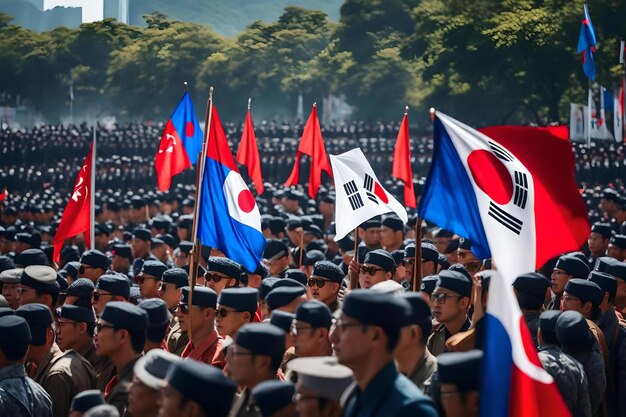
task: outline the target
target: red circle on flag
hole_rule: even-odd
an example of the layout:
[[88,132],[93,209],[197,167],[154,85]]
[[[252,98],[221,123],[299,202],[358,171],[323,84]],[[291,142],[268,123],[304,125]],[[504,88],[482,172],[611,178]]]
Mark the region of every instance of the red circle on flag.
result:
[[490,152],[485,150],[477,150],[470,153],[467,159],[468,165],[474,179],[479,188],[495,202],[501,205],[507,204],[511,199],[513,191],[513,184],[510,173],[500,160],[496,156]]
[[253,195],[248,189],[244,189],[239,193],[238,198],[238,204],[240,209],[246,213],[250,212],[254,209],[256,202]]
[[389,201],[388,197],[386,193],[380,184],[376,181],[374,183],[374,194],[386,205]]
[[194,124],[190,121],[189,120],[186,124],[185,129],[185,135],[188,137],[192,137],[194,134],[195,129]]

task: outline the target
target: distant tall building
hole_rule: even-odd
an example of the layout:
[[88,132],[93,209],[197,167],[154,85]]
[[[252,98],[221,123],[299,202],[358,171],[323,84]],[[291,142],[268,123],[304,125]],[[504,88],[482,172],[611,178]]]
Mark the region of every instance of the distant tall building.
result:
[[24,1],[31,4],[37,8],[38,10],[43,11],[44,9],[44,0],[22,0]]
[[119,22],[127,24],[129,23],[129,0],[104,0],[103,5],[103,18],[115,18]]

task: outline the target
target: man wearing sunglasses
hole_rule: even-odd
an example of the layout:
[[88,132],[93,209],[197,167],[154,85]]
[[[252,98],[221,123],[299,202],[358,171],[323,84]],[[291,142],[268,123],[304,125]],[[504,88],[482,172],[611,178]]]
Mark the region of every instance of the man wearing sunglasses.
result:
[[253,288],[229,288],[222,291],[219,295],[217,303],[217,309],[215,313],[215,326],[221,337],[229,336],[234,339],[238,331],[243,325],[252,321],[256,312],[258,303],[258,290]]
[[237,263],[225,257],[209,257],[207,264],[207,270],[204,275],[206,287],[210,288],[219,295],[224,288],[234,288],[239,286],[240,279],[243,271],[241,266]]
[[224,368],[225,360],[223,353],[223,340],[216,330],[214,325],[216,312],[217,300],[217,294],[211,289],[199,286],[197,286],[193,289],[191,310],[189,307],[189,301],[190,287],[183,287],[182,295],[182,299],[177,309],[176,314],[182,331],[187,332],[191,329],[192,338],[185,347],[181,355],[184,358],[189,358],[221,368]]
[[176,314],[176,310],[182,298],[182,288],[189,285],[189,281],[188,274],[181,268],[174,268],[168,270],[163,273],[161,283],[159,288],[158,295],[165,303],[172,316],[169,326],[170,329],[167,335],[166,340],[168,351],[176,354],[180,356],[186,345],[189,341],[187,333],[182,331]]
[[98,250],[94,249],[85,252],[81,257],[77,278],[88,278],[95,284],[100,276],[104,274],[109,269],[109,260],[106,255]]
[[447,350],[445,343],[451,336],[468,330],[471,324],[467,314],[470,304],[470,299],[472,291],[472,282],[463,272],[446,270],[441,272],[438,276],[437,286],[431,296],[431,301],[433,305],[433,313],[434,317],[439,323],[434,329],[428,340],[428,350],[435,356]]
[[340,308],[338,298],[338,294],[345,275],[341,269],[332,262],[323,260],[325,261],[318,261],[314,266],[311,276],[308,281],[308,285],[310,289],[312,298],[326,304],[333,313]]
[[361,288],[368,289],[377,283],[392,279],[395,271],[395,263],[391,254],[383,249],[377,249],[367,253],[363,263],[360,268],[359,277],[359,283]]
[[112,301],[128,301],[130,296],[130,282],[123,276],[111,274],[107,274],[101,276],[97,282],[96,287],[93,293],[93,307],[97,318],[100,317],[107,304]]
[[139,286],[142,299],[157,298],[162,276],[167,269],[166,265],[159,261],[153,260],[146,260],[143,264],[140,273],[134,277]]

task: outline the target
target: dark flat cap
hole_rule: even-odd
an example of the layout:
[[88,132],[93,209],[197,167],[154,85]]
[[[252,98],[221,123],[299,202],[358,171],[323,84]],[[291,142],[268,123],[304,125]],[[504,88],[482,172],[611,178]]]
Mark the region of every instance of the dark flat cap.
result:
[[285,340],[286,336],[284,331],[273,325],[265,323],[249,323],[243,325],[238,331],[235,338],[235,343],[240,346],[251,351],[253,353],[259,355],[266,355],[279,360],[281,359],[285,350]]
[[405,325],[419,325],[425,335],[429,335],[432,329],[432,317],[430,308],[428,304],[420,294],[415,292],[409,292],[399,295],[409,303],[410,309],[409,313],[406,317]]
[[571,275],[576,278],[584,278],[588,276],[589,272],[589,268],[586,263],[573,254],[567,254],[558,258],[555,268],[560,269]]
[[393,258],[390,253],[385,250],[381,249],[377,249],[369,252],[365,255],[364,264],[376,265],[383,269],[386,272],[394,272],[396,268],[395,262]]
[[132,333],[144,333],[147,327],[148,321],[147,313],[142,309],[128,302],[112,301],[107,303],[101,315],[101,319],[110,323],[117,328],[125,329]]
[[305,294],[306,292],[306,288],[298,283],[297,282],[298,286],[277,286],[278,282],[277,282],[266,296],[265,301],[270,310],[274,310],[285,306],[289,304],[297,298]]
[[15,315],[8,315],[6,316],[0,317],[0,349],[9,360],[15,360],[22,359],[25,355],[32,339],[29,325],[23,317]]
[[259,264],[255,270],[255,271],[252,272],[253,274],[261,276],[262,279],[267,278],[269,275],[269,268],[263,264]]
[[337,243],[342,252],[347,253],[351,255],[353,255],[355,242],[354,241],[353,237],[349,235],[348,235],[338,241]]
[[610,200],[615,202],[619,202],[620,201],[620,197],[619,193],[615,190],[611,188],[605,188],[602,193],[602,197],[600,198]]
[[37,303],[27,304],[19,307],[15,312],[16,315],[24,318],[27,322],[30,329],[30,333],[32,337],[31,344],[35,346],[40,346],[46,344],[46,335],[47,329],[54,321],[51,311],[46,305]]
[[604,293],[598,285],[585,279],[573,278],[568,281],[565,287],[565,290],[568,294],[579,298],[583,304],[590,301],[594,306],[599,306],[603,299]]
[[309,300],[299,305],[295,314],[295,319],[309,324],[314,328],[323,328],[330,329],[332,322],[332,313],[327,305],[316,300]]
[[111,254],[114,256],[118,256],[129,259],[132,259],[132,252],[131,248],[128,244],[124,243],[116,243],[118,244],[114,244],[111,250]]
[[151,242],[152,238],[151,231],[145,228],[135,228],[133,231],[133,237],[141,240]]
[[77,322],[95,323],[96,319],[95,314],[92,308],[88,308],[76,305],[66,304],[57,309],[58,317]]
[[307,278],[306,274],[302,271],[298,269],[290,269],[286,271],[285,270],[284,277],[289,279],[294,280],[303,285],[307,285]]
[[611,257],[603,256],[605,257],[600,257],[596,259],[595,265],[593,266],[593,270],[599,271],[602,272],[607,272],[610,266],[611,266],[619,262],[617,259]]
[[459,244],[458,248],[460,249],[469,250],[471,251],[472,245],[472,243],[470,239],[465,238],[461,237],[459,240]]
[[109,267],[110,263],[108,258],[105,254],[98,250],[94,249],[86,252],[81,256],[80,263],[96,268],[100,268],[106,271]]
[[65,264],[63,268],[67,273],[68,278],[69,277],[73,279],[71,280],[76,280],[78,275],[78,271],[80,267],[80,263],[76,261],[72,261]]
[[243,271],[242,266],[228,258],[222,257],[209,257],[207,264],[207,271],[211,272],[218,272],[223,274],[229,277],[239,280]]
[[149,299],[143,300],[137,306],[142,309],[147,313],[148,321],[148,328],[153,327],[160,327],[169,323],[171,319],[171,315],[168,311],[167,306],[163,300],[159,298],[153,298]]
[[26,249],[17,256],[14,262],[21,267],[25,267],[33,265],[43,265],[48,266],[49,262],[48,258],[42,249]]
[[365,230],[372,228],[379,228],[382,226],[382,222],[380,216],[377,216],[364,222],[358,227],[362,229]]
[[312,276],[315,276],[328,279],[332,282],[338,283],[340,284],[344,278],[344,274],[340,267],[329,261],[324,260],[316,262],[316,263],[312,272]]
[[404,222],[396,215],[387,215],[382,218],[382,220],[381,225],[395,231],[404,231]]
[[89,390],[83,391],[77,394],[72,400],[70,408],[70,413],[73,411],[83,413],[96,406],[106,403],[102,392],[99,390],[93,389],[95,390]]
[[597,271],[592,271],[589,276],[587,280],[596,284],[601,288],[604,293],[608,292],[610,297],[614,297],[616,293],[617,287],[617,283],[616,278],[609,274],[603,272]]
[[614,233],[612,229],[610,224],[604,223],[594,223],[591,229],[591,233],[596,233],[600,234],[603,238],[604,239],[610,239],[613,235]]
[[566,353],[569,351],[575,351],[584,347],[588,348],[592,346],[594,336],[593,335],[586,320],[581,313],[574,311],[565,311],[557,319],[555,327],[557,338]]
[[557,310],[548,310],[541,313],[539,319],[539,327],[543,333],[547,333],[556,334],[556,323],[559,317],[562,313]]
[[107,274],[100,276],[96,284],[96,289],[101,289],[117,296],[120,296],[124,298],[129,299],[130,293],[130,284],[129,280],[124,277],[120,275],[114,274]]
[[316,262],[325,260],[325,256],[324,255],[321,251],[317,250],[310,250],[312,251],[308,251],[304,254],[303,261],[303,265],[308,266],[314,266]]
[[398,249],[391,252],[391,255],[397,267],[401,264],[404,258],[404,250],[402,249]]
[[257,311],[258,295],[258,290],[254,288],[226,288],[219,293],[218,302],[219,305],[229,307],[239,311],[245,312],[246,311],[253,313]]
[[608,268],[606,272],[617,278],[621,279],[625,281],[626,281],[626,262],[616,262],[611,265]]
[[22,272],[21,281],[20,279],[21,284],[42,292],[55,295],[59,293],[60,288],[57,282],[57,272],[52,268],[48,266],[38,265],[33,265],[25,268]]
[[529,273],[523,274],[517,277],[512,286],[519,291],[526,293],[542,296],[546,294],[546,290],[550,287],[551,284],[549,280],[542,275],[538,273],[533,272]]
[[[209,288],[196,285],[193,290],[192,301],[192,306],[198,306],[202,308],[216,308],[217,302],[218,297],[216,292]],[[190,287],[186,286],[182,288],[182,294],[181,303],[185,304],[189,304],[189,295]]]
[[153,260],[146,260],[143,264],[139,275],[146,274],[152,276],[160,280],[164,272],[168,269],[166,265],[159,261]]
[[187,273],[184,269],[180,268],[174,268],[167,270],[163,273],[161,278],[162,282],[167,283],[174,284],[177,289],[189,285],[189,277]]
[[262,279],[261,284],[259,288],[259,298],[260,300],[264,300],[267,295],[270,291],[275,283],[281,280],[280,278],[276,277],[270,277],[272,276]]
[[426,292],[428,295],[432,294],[437,284],[438,279],[438,275],[430,275],[423,278],[422,279],[420,286],[420,291]]
[[455,292],[460,295],[464,297],[470,297],[472,289],[472,281],[465,275],[462,272],[450,270],[446,270],[440,272],[438,276],[437,287],[448,289]]
[[626,235],[617,234],[610,238],[610,244],[614,245],[622,250],[626,249]]
[[404,257],[407,258],[414,258],[415,256],[416,251],[415,248],[415,242],[414,244],[413,242],[406,245],[404,251]]
[[279,240],[275,239],[267,240],[266,246],[263,253],[263,258],[270,260],[274,260],[279,259],[289,254],[289,250],[286,244]]
[[[431,261],[437,264],[439,259],[439,253],[435,245],[431,243],[425,242],[421,242],[421,258],[427,261]],[[412,257],[416,256],[414,253]]]
[[407,301],[399,297],[393,295],[365,289],[351,290],[346,296],[342,308],[342,312],[346,315],[355,319],[366,325],[374,325],[382,327],[388,335],[397,333],[406,320],[406,316],[410,313],[410,308]]
[[452,238],[454,235],[454,233],[448,230],[444,229],[438,229],[433,232],[433,237],[436,238]]
[[193,248],[193,243],[189,241],[181,241],[178,245],[178,249],[182,252],[188,254],[190,253]]
[[472,350],[467,352],[450,352],[440,354],[437,358],[439,381],[442,384],[454,384],[460,392],[476,391],[480,389],[481,375],[481,365],[483,354],[481,350]]
[[181,394],[184,399],[195,401],[203,408],[205,415],[220,417],[226,417],[230,410],[237,387],[235,383],[229,378],[223,375],[218,368],[189,359],[175,363],[172,365],[167,375],[166,379],[170,386]]
[[283,408],[293,404],[293,397],[295,393],[295,385],[289,382],[274,380],[270,380],[262,382],[254,387],[251,392],[254,401],[259,408],[262,417],[270,417],[272,416]]
[[295,314],[286,312],[280,310],[276,310],[271,313],[270,320],[270,324],[274,325],[282,330],[286,333],[289,333],[291,328],[292,323],[296,316]]

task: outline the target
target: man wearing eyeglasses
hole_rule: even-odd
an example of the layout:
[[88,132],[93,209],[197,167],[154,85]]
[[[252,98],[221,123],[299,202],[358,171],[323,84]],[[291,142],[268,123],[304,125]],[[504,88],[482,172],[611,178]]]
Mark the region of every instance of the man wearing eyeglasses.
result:
[[214,325],[217,302],[217,294],[213,290],[203,287],[197,286],[193,289],[191,310],[189,304],[190,287],[183,287],[182,298],[176,312],[180,324],[181,330],[188,333],[191,325],[191,332],[192,338],[185,347],[181,355],[184,358],[189,358],[221,368],[224,368],[225,360],[223,353],[223,340],[216,330]]
[[146,312],[140,308],[129,303],[113,301],[107,304],[96,326],[94,341],[97,355],[109,357],[115,366],[117,375],[110,380],[105,389],[104,394],[107,403],[116,406],[122,416],[127,404],[128,391],[132,382],[134,373],[133,369],[137,360],[141,357],[146,338],[147,318]]
[[234,339],[239,329],[247,323],[252,322],[258,305],[258,290],[254,288],[231,288],[223,290],[219,295],[217,302],[217,308],[215,316],[215,326],[221,337],[229,336]]
[[429,351],[435,356],[447,350],[445,343],[452,336],[460,332],[468,331],[471,323],[467,315],[470,304],[470,299],[472,291],[472,283],[468,277],[461,272],[447,270],[441,272],[438,276],[437,285],[431,296],[431,301],[433,305],[433,316],[439,323],[434,329],[428,340],[427,346]]
[[315,300],[311,300],[305,302],[298,307],[295,314],[295,319],[290,329],[295,351],[296,357],[332,356],[332,346],[329,339],[330,328],[332,323],[332,314],[327,305]]
[[88,278],[95,284],[101,275],[102,275],[108,270],[110,263],[108,257],[103,253],[98,250],[94,249],[85,252],[81,257],[77,278]]
[[567,254],[559,257],[551,275],[551,287],[553,294],[552,298],[548,306],[548,310],[560,310],[561,304],[561,299],[568,281],[573,278],[586,278],[590,271],[586,263],[573,254]]
[[243,271],[241,266],[228,258],[222,257],[209,257],[207,264],[207,270],[204,275],[206,287],[210,288],[219,295],[225,288],[234,288],[239,286],[239,282]]
[[330,336],[335,354],[339,363],[353,370],[355,382],[344,394],[345,402],[343,417],[352,417],[366,415],[374,417],[393,416],[436,416],[437,413],[431,400],[427,397],[407,378],[398,372],[393,360],[392,352],[396,348],[405,317],[409,314],[410,309],[407,301],[399,297],[375,291],[356,289],[347,294],[343,304],[340,318],[335,324]]
[[329,261],[318,261],[314,266],[311,276],[308,281],[308,285],[310,289],[312,298],[321,302],[327,305],[332,313],[334,313],[339,310],[340,306],[338,299],[338,294],[345,275],[341,269],[333,263]]
[[119,275],[107,274],[101,276],[97,282],[96,287],[93,293],[93,300],[92,302],[96,317],[100,317],[107,304],[112,301],[128,301],[130,296],[130,283],[126,278]]
[[170,328],[166,338],[167,347],[169,352],[176,354],[180,357],[189,340],[186,330],[183,332],[180,326],[176,311],[182,297],[182,288],[189,285],[189,281],[188,274],[181,268],[174,268],[168,270],[163,273],[161,283],[159,288],[158,295],[165,303],[172,316],[169,326]]
[[159,261],[153,260],[146,260],[143,264],[140,273],[134,277],[139,286],[142,299],[157,298],[162,276],[164,272],[168,269],[166,265]]
[[395,262],[391,254],[383,249],[378,249],[370,251],[366,255],[363,263],[360,267],[359,278],[359,283],[361,288],[368,289],[377,283],[392,279],[395,271]]

